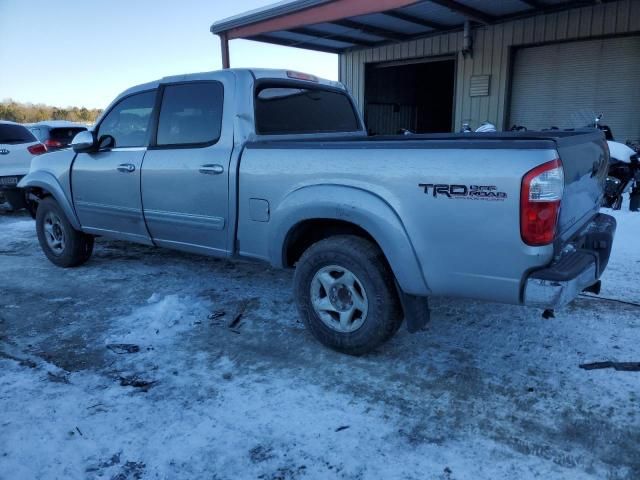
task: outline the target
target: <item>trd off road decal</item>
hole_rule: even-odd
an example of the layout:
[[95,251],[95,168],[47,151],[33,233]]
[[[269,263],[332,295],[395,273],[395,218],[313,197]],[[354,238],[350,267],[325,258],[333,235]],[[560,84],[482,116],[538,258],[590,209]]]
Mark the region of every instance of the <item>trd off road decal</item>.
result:
[[431,184],[421,183],[417,185],[423,189],[425,194],[432,194],[433,197],[444,196],[451,198],[477,200],[504,201],[507,197],[507,193],[498,191],[496,186],[476,185],[437,184]]

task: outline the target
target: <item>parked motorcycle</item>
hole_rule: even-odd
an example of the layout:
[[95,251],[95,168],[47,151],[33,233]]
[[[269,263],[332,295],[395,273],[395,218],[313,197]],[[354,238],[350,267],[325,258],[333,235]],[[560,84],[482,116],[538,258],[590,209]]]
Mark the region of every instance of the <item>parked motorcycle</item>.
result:
[[[609,126],[601,124],[602,114],[595,115],[592,111],[588,113],[593,121],[587,125],[603,131],[607,140],[610,153],[610,160],[603,201],[603,206],[617,210],[621,209],[625,192],[630,192],[630,203],[629,207],[631,211],[640,211],[640,152],[623,143],[616,142]],[[584,113],[576,116],[584,118]]]
[[470,127],[470,122],[464,121],[460,133],[482,133],[495,132],[497,131],[496,127],[493,123],[486,121],[482,123],[479,127],[474,130]]
[[[639,154],[628,147],[624,150],[617,148],[611,151],[608,175],[606,180],[605,193],[603,201],[603,206],[617,210],[621,209],[623,201],[623,196],[625,192],[630,192],[630,202],[629,209],[632,211],[640,211],[640,169]],[[627,158],[620,161],[620,157]],[[631,155],[627,150],[631,150]]]

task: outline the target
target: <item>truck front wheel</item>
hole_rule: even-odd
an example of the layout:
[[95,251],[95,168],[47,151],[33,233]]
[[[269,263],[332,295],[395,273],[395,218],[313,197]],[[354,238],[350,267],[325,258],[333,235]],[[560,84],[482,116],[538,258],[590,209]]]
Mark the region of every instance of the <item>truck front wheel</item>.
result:
[[319,241],[307,249],[297,263],[294,282],[295,296],[300,315],[311,333],[323,344],[338,351],[353,355],[360,355],[370,351],[393,336],[400,326],[403,316],[392,273],[388,267],[383,254],[377,246],[364,238],[348,235],[338,235]]
[[94,241],[92,237],[74,229],[57,203],[52,197],[46,197],[40,203],[36,212],[36,228],[38,240],[43,251],[49,260],[56,265],[65,268],[78,266],[84,264],[91,256],[93,249]]

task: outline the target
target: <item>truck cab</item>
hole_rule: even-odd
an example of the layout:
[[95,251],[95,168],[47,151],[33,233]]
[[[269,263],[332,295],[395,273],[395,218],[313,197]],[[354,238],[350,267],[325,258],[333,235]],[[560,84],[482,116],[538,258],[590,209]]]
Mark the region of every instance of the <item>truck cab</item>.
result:
[[[232,70],[168,78],[129,89],[117,98],[97,121],[87,151],[79,151],[73,163],[74,188],[72,194],[77,219],[87,233],[202,253],[231,255],[233,229],[226,228],[236,220],[228,202],[235,175],[236,160],[244,143],[263,134],[277,137],[279,129],[291,129],[292,113],[314,105],[302,95],[286,102],[280,99],[296,97],[292,92],[301,91],[309,77],[292,72],[255,71],[252,76],[240,75]],[[327,135],[365,135],[362,122],[350,98],[339,84],[324,82],[326,89],[318,93],[335,97],[329,111],[324,101],[322,110],[325,132],[318,133],[319,121],[306,126],[300,121],[296,126],[300,134]],[[256,96],[237,96],[236,91],[251,91],[252,83],[257,90]],[[99,138],[103,142],[97,150],[92,146]],[[255,130],[252,111],[259,121]]]

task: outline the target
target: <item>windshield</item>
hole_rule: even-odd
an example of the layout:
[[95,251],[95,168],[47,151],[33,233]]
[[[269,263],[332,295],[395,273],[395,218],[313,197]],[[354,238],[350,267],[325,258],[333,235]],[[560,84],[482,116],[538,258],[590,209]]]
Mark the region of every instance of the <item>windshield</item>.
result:
[[50,138],[61,143],[66,145],[70,144],[72,140],[79,132],[87,130],[86,128],[82,127],[72,127],[70,128],[57,128],[51,129],[50,134]]
[[597,113],[594,109],[585,108],[577,111],[571,114],[570,128],[573,129],[597,128],[602,131],[603,131],[606,139],[610,141],[614,141],[613,133],[610,127],[607,125],[602,113]]
[[570,123],[568,128],[578,129],[589,128],[587,127],[595,128],[595,127],[601,116],[592,109],[585,108],[572,113],[570,117]]

